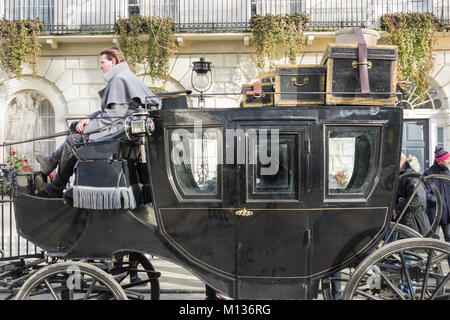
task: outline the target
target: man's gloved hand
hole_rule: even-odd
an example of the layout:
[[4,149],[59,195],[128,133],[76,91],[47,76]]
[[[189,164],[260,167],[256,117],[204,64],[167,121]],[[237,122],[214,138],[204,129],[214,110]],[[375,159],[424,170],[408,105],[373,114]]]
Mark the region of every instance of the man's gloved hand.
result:
[[71,133],[76,133],[77,131],[76,132],[76,127],[78,123],[78,121],[75,121],[71,123],[69,127],[69,129]]

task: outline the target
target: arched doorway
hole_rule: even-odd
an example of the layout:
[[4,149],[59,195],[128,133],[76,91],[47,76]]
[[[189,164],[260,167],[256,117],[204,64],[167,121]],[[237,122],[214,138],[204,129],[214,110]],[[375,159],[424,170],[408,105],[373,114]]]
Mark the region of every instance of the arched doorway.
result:
[[[37,137],[51,135],[55,133],[55,114],[54,109],[49,100],[38,92],[34,91],[23,91],[16,94],[12,100],[8,103],[5,127],[6,131],[5,137],[8,142],[20,141]],[[55,138],[46,140],[20,144],[12,146],[9,152],[14,151],[16,155],[21,157],[25,156],[28,160],[31,167],[38,169],[38,165],[35,161],[35,157],[40,154],[47,155],[55,150],[56,146]]]
[[440,144],[445,147],[445,129],[446,125],[443,113],[445,107],[443,101],[444,101],[437,86],[432,82],[428,91],[423,97],[419,97],[416,92],[415,87],[410,85],[406,86],[404,90],[400,90],[401,94],[397,96],[397,101],[396,106],[400,106],[404,108],[404,121],[402,147],[402,152],[408,156],[410,154],[417,157],[421,165],[422,172],[433,164],[433,152],[435,144]]

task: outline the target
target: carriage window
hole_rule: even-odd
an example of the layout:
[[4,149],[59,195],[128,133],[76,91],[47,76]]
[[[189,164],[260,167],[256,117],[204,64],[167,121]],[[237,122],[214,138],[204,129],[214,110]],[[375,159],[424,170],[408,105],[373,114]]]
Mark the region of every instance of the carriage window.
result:
[[379,155],[380,139],[380,127],[358,127],[328,127],[326,132],[327,136],[327,170],[328,174],[327,179],[328,196],[348,194],[364,196],[368,190],[375,175]]
[[293,200],[298,199],[298,139],[297,135],[280,134],[275,137],[271,136],[257,135],[248,134],[248,153],[249,153],[247,170],[248,176],[248,200],[265,200],[276,199]]
[[199,132],[189,129],[182,128],[173,130],[169,133],[170,139],[170,164],[177,188],[183,198],[193,198],[197,197],[204,198],[217,198],[219,191],[218,183],[219,175],[219,164],[221,159],[222,137],[222,131],[216,128],[211,128],[203,129]]

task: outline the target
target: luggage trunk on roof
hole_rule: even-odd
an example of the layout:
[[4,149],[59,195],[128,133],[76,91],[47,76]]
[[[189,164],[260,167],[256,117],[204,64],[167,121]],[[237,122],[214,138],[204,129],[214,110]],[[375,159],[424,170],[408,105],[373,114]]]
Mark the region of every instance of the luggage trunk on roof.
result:
[[321,93],[324,91],[325,69],[320,65],[281,65],[276,68],[275,74],[276,72],[275,80],[276,86],[275,105],[280,106],[307,105],[324,103],[324,95]]
[[326,105],[333,105],[343,104],[350,105],[393,105],[395,101],[398,50],[396,46],[386,45],[367,45],[367,51],[368,69],[370,92],[369,94],[362,94],[360,80],[358,54],[358,44],[332,44],[327,47],[322,63],[326,69]]

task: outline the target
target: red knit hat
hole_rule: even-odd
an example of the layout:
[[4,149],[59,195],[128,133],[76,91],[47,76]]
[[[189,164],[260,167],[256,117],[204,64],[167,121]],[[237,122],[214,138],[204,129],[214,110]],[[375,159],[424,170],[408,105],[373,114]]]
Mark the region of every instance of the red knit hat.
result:
[[436,162],[440,162],[445,160],[450,157],[450,155],[444,148],[438,145],[435,148],[435,160]]

